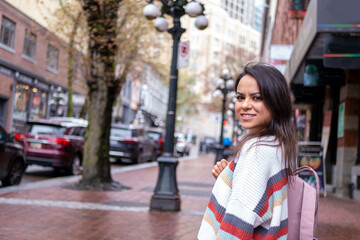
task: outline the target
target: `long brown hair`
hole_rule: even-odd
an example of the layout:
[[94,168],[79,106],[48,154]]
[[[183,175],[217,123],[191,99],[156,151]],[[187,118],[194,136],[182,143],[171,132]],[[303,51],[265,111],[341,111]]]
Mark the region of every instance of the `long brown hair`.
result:
[[242,73],[237,78],[235,86],[235,92],[241,79],[246,75],[250,75],[255,78],[258,84],[260,93],[266,107],[271,114],[272,119],[264,130],[251,134],[246,135],[240,142],[236,148],[236,153],[239,154],[244,143],[249,140],[255,138],[267,136],[274,136],[283,152],[283,159],[287,175],[288,176],[292,175],[292,169],[295,165],[297,154],[297,141],[295,125],[292,116],[292,109],[290,91],[289,87],[284,77],[279,70],[269,64],[261,63],[248,63],[245,67]]

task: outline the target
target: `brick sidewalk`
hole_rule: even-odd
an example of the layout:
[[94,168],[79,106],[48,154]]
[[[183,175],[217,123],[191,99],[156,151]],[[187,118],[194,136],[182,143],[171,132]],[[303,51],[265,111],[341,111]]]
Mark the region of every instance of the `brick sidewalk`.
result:
[[[214,159],[214,155],[210,155],[189,160],[180,161],[177,170],[177,177],[181,198],[181,211],[177,213],[163,213],[149,212],[149,205],[158,174],[158,167],[148,163],[145,168],[121,172],[112,174],[114,179],[131,188],[130,190],[115,192],[80,191],[63,188],[67,184],[65,180],[51,186],[39,187],[31,189],[18,188],[14,191],[0,194],[0,239],[22,240],[33,239],[64,239],[109,240],[115,239],[128,240],[191,240],[195,239],[208,199],[214,181],[211,175],[211,171]],[[336,198],[331,195],[320,200],[318,235],[319,240],[352,240],[360,239],[360,205],[354,201]]]

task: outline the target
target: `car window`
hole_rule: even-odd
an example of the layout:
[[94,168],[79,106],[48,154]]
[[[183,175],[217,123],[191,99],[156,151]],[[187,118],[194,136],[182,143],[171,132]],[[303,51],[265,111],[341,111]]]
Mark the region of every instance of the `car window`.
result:
[[86,132],[86,128],[82,127],[83,128],[80,128],[79,136],[80,136],[84,137]]
[[156,141],[160,139],[160,133],[153,132],[149,132],[148,131],[147,136]]
[[77,128],[73,128],[71,132],[71,135],[76,136],[84,136],[84,131],[83,129],[85,128],[75,127]]
[[31,124],[30,130],[29,132],[33,134],[40,134],[57,135],[63,135],[65,134],[66,128],[60,126],[52,125],[37,124],[33,124],[32,126]]
[[111,128],[110,136],[117,137],[132,137],[132,133],[130,129],[118,128]]

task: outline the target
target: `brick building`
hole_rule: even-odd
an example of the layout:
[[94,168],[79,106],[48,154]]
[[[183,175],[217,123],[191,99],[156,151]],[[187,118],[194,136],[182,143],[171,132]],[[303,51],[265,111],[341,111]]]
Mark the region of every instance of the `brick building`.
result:
[[[284,74],[289,83],[293,93],[294,106],[298,122],[298,129],[303,128],[300,136],[302,141],[321,142],[322,150],[321,155],[324,166],[324,179],[327,187],[339,196],[346,197],[352,197],[360,202],[360,144],[359,140],[360,120],[359,114],[360,96],[360,18],[357,12],[360,6],[360,2],[353,0],[340,1],[332,0],[291,1],[277,0],[272,0],[267,11],[267,27],[265,31],[262,58],[275,65],[282,65]],[[279,54],[283,48],[277,46],[288,46],[290,51],[283,55]],[[276,46],[274,52],[272,46]]]
[[[15,131],[22,128],[27,120],[48,117],[54,115],[63,115],[66,113],[67,91],[67,81],[68,63],[67,45],[53,34],[7,2],[3,0],[0,0],[0,22],[1,26],[0,39],[0,124],[4,125],[8,131]],[[73,86],[74,90],[74,114],[76,117],[79,113],[87,92],[84,80],[85,69],[81,63],[83,58],[79,55],[76,62],[74,80]]]

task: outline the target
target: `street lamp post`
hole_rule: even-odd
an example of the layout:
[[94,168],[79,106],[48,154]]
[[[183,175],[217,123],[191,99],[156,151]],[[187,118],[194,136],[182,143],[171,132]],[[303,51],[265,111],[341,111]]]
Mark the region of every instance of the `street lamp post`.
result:
[[[150,20],[155,19],[154,23],[157,30],[161,32],[166,30],[172,35],[173,41],[173,46],[171,68],[168,106],[166,124],[166,130],[164,152],[157,160],[159,164],[159,173],[156,186],[150,204],[150,210],[155,211],[180,211],[180,197],[177,184],[176,175],[176,169],[178,162],[177,158],[174,154],[174,137],[176,113],[176,105],[177,87],[178,73],[177,64],[178,48],[181,36],[186,31],[181,26],[180,18],[184,15],[187,14],[192,17],[196,17],[195,26],[201,30],[207,28],[208,22],[203,13],[204,9],[203,5],[196,1],[180,0],[160,0],[162,6],[160,15],[156,5],[150,0],[148,5],[144,8],[143,12],[146,18]],[[173,18],[173,27],[168,30],[168,25],[167,21],[163,16],[165,13]]]
[[49,102],[50,106],[54,106],[53,109],[50,109],[54,112],[51,112],[50,116],[56,116],[54,117],[62,116],[63,112],[63,108],[60,114],[59,111],[59,107],[67,105],[66,104],[66,96],[63,92],[62,88],[60,87],[54,88],[56,87],[52,86],[52,91]]
[[219,141],[216,147],[216,154],[215,163],[223,158],[223,153],[224,149],[223,140],[224,125],[225,113],[225,106],[227,97],[232,99],[234,96],[234,92],[230,92],[233,90],[234,82],[230,74],[228,69],[224,69],[222,73],[222,75],[219,79],[217,83],[217,87],[213,94],[213,97],[218,97],[221,93],[223,96],[222,100],[221,123],[221,129],[220,134]]

